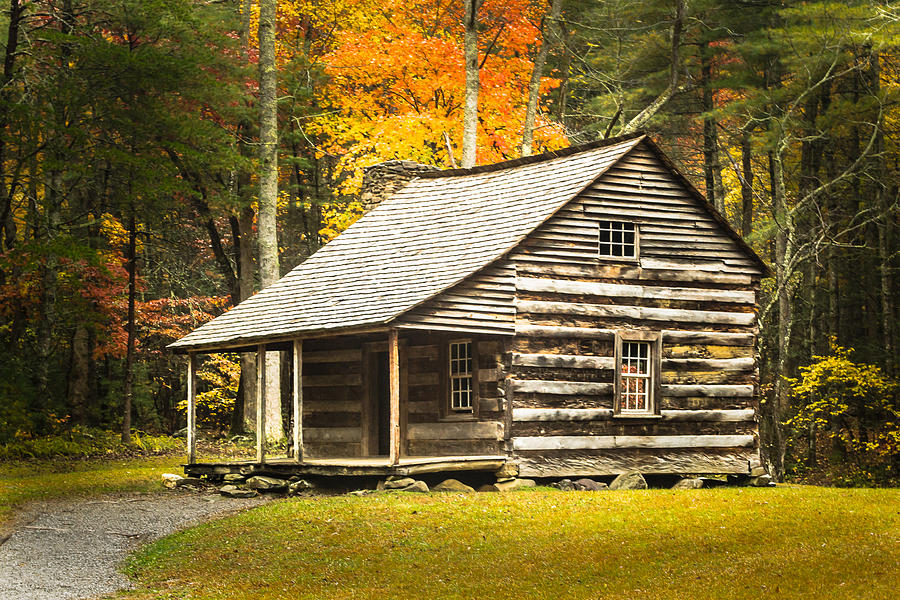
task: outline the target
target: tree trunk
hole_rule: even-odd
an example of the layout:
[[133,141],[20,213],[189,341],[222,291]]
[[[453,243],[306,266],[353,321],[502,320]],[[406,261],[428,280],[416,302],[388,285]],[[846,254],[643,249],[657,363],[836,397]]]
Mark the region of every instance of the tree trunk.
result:
[[[47,405],[47,401],[51,396],[49,369],[53,356],[54,340],[56,339],[58,266],[57,256],[51,251],[45,257],[41,279],[41,311],[37,329],[37,342],[38,358],[36,366],[36,376],[38,392],[35,396],[33,411],[43,416]],[[48,175],[45,185],[44,199],[45,209],[43,217],[44,222],[40,228],[43,239],[49,246],[57,236],[61,218],[61,190],[63,183],[63,173],[55,168]]]
[[[278,149],[277,128],[277,71],[275,51],[275,33],[277,0],[260,0],[259,31],[259,99],[260,149],[258,242],[260,279],[262,289],[276,282],[280,277],[276,222],[278,187],[277,153]],[[280,392],[280,357],[278,352],[267,352],[266,357],[266,425],[265,438],[270,441],[280,441],[285,437],[281,421]]]
[[785,474],[784,461],[786,449],[786,439],[782,424],[788,412],[790,388],[784,378],[790,375],[790,354],[793,319],[792,307],[791,270],[789,263],[794,257],[794,226],[787,202],[784,181],[783,149],[779,148],[772,153],[773,193],[773,201],[777,230],[775,238],[776,268],[776,288],[778,312],[778,349],[777,366],[775,374],[774,408],[771,426],[775,446],[774,451],[774,474],[778,480],[782,480]]
[[828,295],[828,329],[829,337],[839,338],[841,330],[840,293],[837,271],[839,267],[837,254],[834,248],[830,248],[827,257],[828,262],[827,271]]
[[[884,128],[883,118],[879,115],[874,121],[877,128],[876,146],[873,150],[875,182],[875,204],[878,208],[877,230],[878,234],[878,254],[880,277],[880,297],[882,324],[882,333],[884,341],[884,365],[887,372],[893,374],[896,368],[895,310],[893,300],[893,273],[892,269],[894,237],[895,213],[896,208],[894,202],[898,199],[897,186],[893,185],[888,189],[889,175],[885,157]],[[880,56],[878,52],[871,51],[869,57],[869,70],[868,74],[870,94],[876,97],[881,97],[881,71]]]
[[520,149],[520,156],[529,156],[532,152],[534,124],[540,95],[540,83],[553,35],[556,30],[563,4],[563,0],[552,0],[548,12],[542,19],[540,28],[542,35],[541,44],[534,61],[529,87],[522,141]]
[[556,112],[556,122],[565,127],[567,114],[567,104],[569,88],[569,79],[572,61],[572,53],[569,48],[569,41],[570,35],[567,26],[556,27],[560,37],[560,44],[562,53],[559,77],[561,81],[559,87],[557,95]]
[[724,215],[725,208],[724,201],[724,190],[721,175],[721,166],[718,141],[717,122],[711,111],[715,110],[711,78],[712,70],[710,51],[707,42],[700,47],[701,67],[702,101],[704,114],[703,124],[704,130],[704,169],[707,197],[717,210]]
[[19,39],[19,26],[23,17],[24,9],[19,0],[10,0],[10,2],[2,78],[0,82],[0,252],[10,249],[14,246],[16,239],[16,228],[12,213],[13,185],[7,187],[6,166],[6,129],[9,123],[9,112],[6,107],[10,104],[10,96]]
[[124,444],[131,443],[131,418],[133,394],[135,339],[135,311],[136,289],[136,225],[133,204],[129,221],[129,233],[127,253],[128,288],[127,326],[127,343],[125,367],[124,400],[121,439]]
[[[823,149],[825,144],[822,138],[823,133],[818,129],[817,121],[821,106],[824,110],[830,101],[828,86],[823,86],[820,93],[810,94],[804,105],[802,116],[803,139],[801,143],[800,162],[800,175],[798,183],[798,196],[805,199],[819,184]],[[818,274],[815,253],[808,257],[802,284],[801,293],[805,296],[808,309],[806,327],[805,353],[809,357],[815,356],[817,350],[819,334],[818,296],[817,292]],[[818,220],[808,214],[802,221],[801,234],[807,243],[812,245],[820,231]]]
[[741,138],[742,166],[741,195],[741,234],[746,239],[752,232],[753,204],[753,185],[752,152],[749,131],[746,127],[742,129]]
[[476,165],[477,159],[478,103],[479,89],[479,73],[478,52],[477,13],[481,0],[465,0],[464,35],[465,79],[466,83],[464,111],[462,157],[461,162],[462,168],[470,168]]
[[278,186],[277,89],[277,78],[275,50],[275,36],[276,0],[261,0],[260,5],[259,28],[259,133],[260,139],[259,162],[259,230],[258,237],[260,278],[262,288],[268,287],[280,278],[276,223]]
[[896,200],[898,196],[896,187],[889,192],[883,189],[878,200],[881,206],[881,212],[878,224],[879,243],[880,293],[884,338],[885,359],[884,364],[887,372],[892,375],[896,369],[895,310],[893,300],[893,290],[894,286],[892,268],[894,228],[894,217],[890,199]]
[[[241,301],[248,298],[254,293],[254,279],[252,241],[251,235],[254,212],[252,207],[248,206],[242,209],[239,222],[242,234],[239,251],[239,272]],[[242,430],[247,431],[255,431],[256,425],[256,409],[257,385],[256,362],[254,353],[241,353],[241,380],[240,384],[243,394],[243,408],[242,415],[237,416],[242,419]]]
[[88,330],[82,323],[76,327],[71,340],[70,361],[67,382],[68,389],[67,394],[68,402],[72,412],[72,422],[83,426],[87,424],[87,415],[91,397],[91,380],[92,368],[90,334]]

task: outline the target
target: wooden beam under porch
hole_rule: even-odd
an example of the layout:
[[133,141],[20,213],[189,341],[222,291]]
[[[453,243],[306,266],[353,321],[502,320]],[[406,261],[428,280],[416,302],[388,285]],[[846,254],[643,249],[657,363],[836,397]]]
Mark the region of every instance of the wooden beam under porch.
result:
[[191,463],[184,465],[186,475],[196,477],[220,477],[227,474],[260,475],[283,477],[311,475],[330,476],[382,476],[397,475],[408,476],[432,473],[468,471],[473,472],[493,472],[500,469],[509,457],[498,455],[477,456],[402,457],[394,464],[391,457],[331,458],[308,459],[298,462],[292,458],[269,459],[265,462],[251,461],[216,462]]

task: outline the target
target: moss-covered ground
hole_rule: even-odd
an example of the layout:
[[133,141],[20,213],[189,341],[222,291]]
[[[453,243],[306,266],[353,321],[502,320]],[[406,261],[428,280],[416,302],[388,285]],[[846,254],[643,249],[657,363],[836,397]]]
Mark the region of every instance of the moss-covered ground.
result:
[[683,491],[562,492],[540,489],[509,493],[349,496],[288,499],[177,534],[145,547],[127,565],[139,588],[121,594],[127,599],[243,599],[536,598],[632,599],[830,598],[896,599],[900,593],[900,489],[839,489],[787,486],[774,489],[735,488]]
[[89,459],[63,458],[12,462],[0,464],[0,535],[10,526],[14,509],[28,502],[66,498],[82,498],[114,493],[158,491],[163,489],[161,475],[166,472],[182,473],[181,465],[185,459],[183,454],[170,456],[111,459]]

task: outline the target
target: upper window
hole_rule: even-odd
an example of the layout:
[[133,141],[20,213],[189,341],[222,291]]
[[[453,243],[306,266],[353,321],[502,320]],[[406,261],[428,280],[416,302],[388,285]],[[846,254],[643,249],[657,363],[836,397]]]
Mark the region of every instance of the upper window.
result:
[[637,258],[637,247],[636,228],[634,223],[613,221],[599,221],[599,256],[617,258]]
[[452,411],[461,412],[472,412],[473,404],[473,376],[472,345],[471,341],[455,341],[449,343],[449,377],[450,407]]

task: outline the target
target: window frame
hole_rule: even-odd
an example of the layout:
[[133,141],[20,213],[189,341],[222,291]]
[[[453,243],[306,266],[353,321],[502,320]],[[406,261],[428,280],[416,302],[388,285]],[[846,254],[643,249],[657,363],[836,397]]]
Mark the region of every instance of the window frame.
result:
[[[640,225],[636,221],[632,221],[605,219],[597,219],[597,259],[601,261],[633,262],[638,262],[640,258]],[[627,225],[632,225],[634,229],[634,256],[618,256],[601,254],[600,249],[601,243],[600,236],[601,228],[603,223]],[[612,241],[608,243],[612,246]]]
[[[470,338],[451,338],[445,340],[441,343],[440,362],[440,380],[442,389],[441,420],[451,421],[456,420],[478,420],[480,398],[479,391],[478,364],[478,347],[477,340]],[[471,369],[468,375],[471,381],[471,390],[470,395],[471,405],[470,409],[453,409],[452,384],[455,377],[451,373],[452,344],[468,343],[471,362]]]
[[[617,418],[661,418],[661,360],[662,338],[661,331],[626,330],[616,332],[615,339],[615,365],[613,399],[613,416]],[[624,390],[622,367],[623,361],[623,349],[624,343],[649,343],[648,354],[649,365],[648,407],[646,411],[623,410],[621,401]]]

